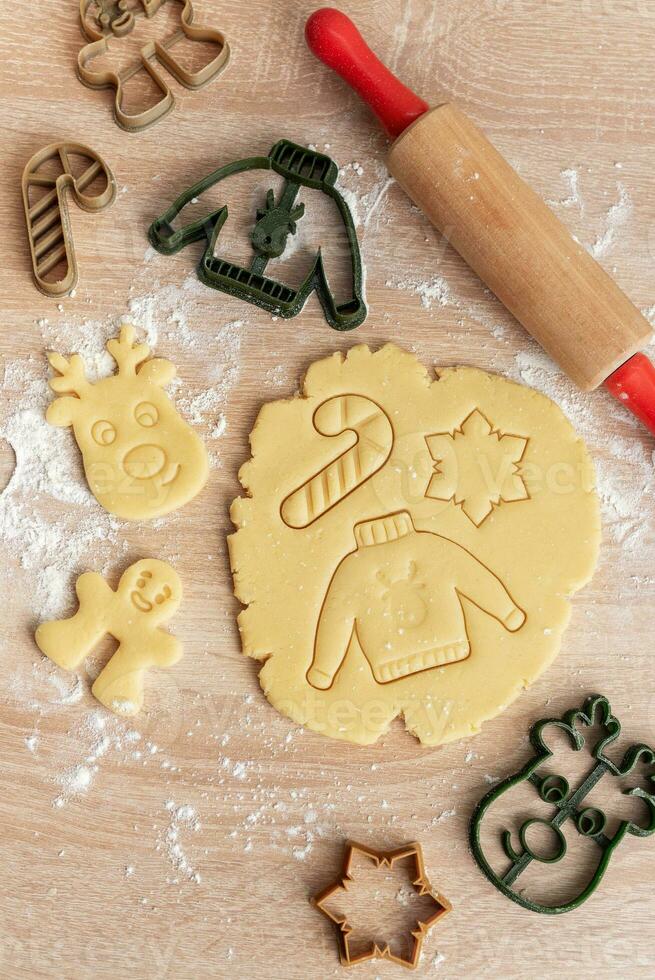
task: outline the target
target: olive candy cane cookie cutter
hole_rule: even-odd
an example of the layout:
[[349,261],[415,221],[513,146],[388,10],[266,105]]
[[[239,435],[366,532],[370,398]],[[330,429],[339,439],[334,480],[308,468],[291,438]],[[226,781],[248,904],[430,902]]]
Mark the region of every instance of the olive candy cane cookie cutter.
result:
[[[365,320],[368,313],[364,298],[363,270],[360,250],[352,214],[344,198],[336,187],[338,167],[330,157],[282,139],[273,146],[268,156],[253,157],[234,162],[218,169],[181,194],[165,212],[151,224],[148,234],[153,248],[166,255],[174,254],[192,242],[205,240],[207,245],[197,270],[199,279],[205,284],[284,318],[293,318],[300,313],[312,292],[316,291],[327,321],[334,329],[342,331],[354,329]],[[308,275],[299,287],[295,289],[266,275],[267,262],[284,255],[290,236],[295,235],[298,221],[304,216],[305,206],[296,202],[301,187],[321,191],[333,200],[339,212],[345,232],[352,272],[352,295],[345,303],[337,303],[330,288],[320,248]],[[176,230],[172,227],[183,208],[215,185],[235,174],[257,170],[273,172],[284,178],[285,184],[277,203],[273,190],[268,190],[265,206],[257,211],[256,220],[250,236],[253,258],[248,268],[215,256],[214,250],[229,213],[227,206]]]
[[[65,192],[70,188],[78,205],[85,210],[92,212],[99,211],[113,203],[116,193],[115,177],[105,162],[93,149],[75,142],[61,142],[49,145],[37,152],[28,162],[22,174],[22,193],[35,283],[40,290],[49,296],[61,296],[70,292],[77,284],[78,272]],[[99,179],[104,181],[104,189],[90,196],[84,192]],[[63,262],[66,270],[60,279],[51,280],[46,277]],[[85,165],[81,173],[75,165],[80,161]],[[36,196],[35,188],[45,189],[41,196]]]
[[[619,737],[622,727],[612,713],[610,704],[605,696],[589,697],[581,709],[571,709],[559,719],[542,719],[532,727],[529,738],[536,753],[523,769],[494,787],[479,803],[473,815],[469,834],[472,853],[485,876],[508,898],[528,910],[546,914],[560,914],[577,908],[593,894],[601,882],[615,849],[627,835],[645,838],[655,833],[655,785],[651,791],[638,786],[622,791],[622,795],[641,799],[647,808],[649,817],[645,827],[623,818],[612,835],[606,834],[606,814],[586,800],[600,780],[630,776],[639,764],[653,767],[647,781],[655,784],[655,751],[645,744],[632,745],[625,753],[620,764],[613,763],[605,754],[605,749]],[[560,828],[570,820],[580,835],[593,841],[599,848],[598,861],[591,878],[578,894],[566,901],[546,904],[527,896],[524,889],[516,886],[517,879],[534,861],[553,866],[563,859],[567,851],[567,841]],[[532,784],[542,802],[555,808],[548,820],[540,815],[525,820],[519,830],[520,852],[514,845],[510,831],[504,830],[501,835],[502,848],[511,865],[502,873],[495,871],[483,848],[481,826],[491,806],[506,793],[526,783]],[[594,763],[578,787],[570,787],[567,777],[540,769],[554,755],[543,738],[549,726],[568,735],[570,749],[576,753],[587,748]],[[530,828],[537,825],[551,830],[556,844],[555,851],[539,854],[526,838]],[[580,728],[602,726],[604,736],[589,746]],[[516,805],[523,806],[523,796]]]
[[[80,0],[80,20],[82,31],[90,42],[81,49],[78,55],[78,74],[84,84],[93,89],[115,88],[114,116],[118,125],[130,132],[138,132],[159,121],[174,107],[175,100],[169,85],[152,64],[156,61],[187,89],[196,90],[208,84],[225,70],[230,60],[230,47],[223,33],[214,28],[193,26],[194,12],[191,0]],[[95,71],[91,64],[95,59],[110,54],[113,42],[133,32],[139,18],[153,19],[165,5],[170,3],[182,4],[179,28],[162,39],[149,40],[141,47],[138,59],[121,69],[107,68]],[[140,71],[146,71],[162,94],[161,99],[153,106],[138,113],[129,113],[124,108],[124,89],[127,82]],[[173,56],[172,48],[184,39],[214,45],[217,49],[216,56],[196,72],[190,71]]]

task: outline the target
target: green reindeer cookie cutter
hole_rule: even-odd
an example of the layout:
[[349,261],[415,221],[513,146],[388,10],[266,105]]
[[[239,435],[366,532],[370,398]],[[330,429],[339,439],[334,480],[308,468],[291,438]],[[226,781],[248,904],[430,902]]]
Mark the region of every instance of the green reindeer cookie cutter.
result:
[[[479,803],[473,815],[469,831],[470,846],[476,861],[485,875],[506,897],[526,909],[543,914],[560,914],[577,908],[593,894],[601,882],[615,849],[628,834],[646,838],[655,832],[655,788],[650,792],[639,787],[623,791],[623,795],[640,797],[648,808],[650,821],[645,828],[628,820],[622,820],[612,837],[605,835],[606,816],[599,808],[584,805],[584,800],[601,780],[608,776],[624,777],[630,774],[640,762],[649,765],[655,764],[655,750],[644,744],[633,745],[626,752],[620,765],[616,765],[604,755],[606,747],[620,736],[621,725],[612,713],[609,701],[604,696],[596,695],[588,698],[582,709],[573,709],[558,719],[542,719],[532,727],[529,737],[536,754],[522,770],[494,787]],[[598,863],[591,878],[580,893],[568,901],[553,905],[546,905],[526,896],[513,887],[519,877],[533,861],[554,865],[563,859],[567,851],[567,843],[560,827],[567,821],[572,821],[579,834],[594,841],[600,850]],[[498,874],[488,861],[482,846],[480,828],[489,808],[505,793],[526,781],[532,784],[543,802],[554,806],[554,813],[549,820],[537,817],[526,820],[519,830],[520,852],[514,848],[509,830],[503,831],[501,838],[504,852],[511,863],[503,875]],[[550,774],[541,776],[536,770],[554,754],[544,742],[544,731],[550,725],[568,734],[573,752],[585,748],[585,739],[578,727],[602,724],[607,733],[589,750],[595,763],[579,786],[572,790],[565,776]],[[557,842],[556,849],[545,856],[538,854],[527,842],[527,833],[530,827],[537,823],[551,829]],[[655,783],[655,768],[649,775],[649,782]]]
[[[197,271],[199,279],[208,286],[234,296],[284,318],[292,318],[300,313],[312,292],[316,291],[328,323],[335,329],[342,331],[354,329],[366,319],[367,309],[364,298],[362,261],[353,218],[347,203],[336,187],[338,168],[332,158],[283,139],[273,146],[268,156],[253,157],[234,162],[218,169],[181,194],[165,212],[150,225],[148,236],[153,248],[166,255],[174,254],[192,242],[207,241]],[[267,262],[284,255],[290,237],[296,234],[297,224],[305,215],[305,205],[296,201],[301,187],[322,191],[336,203],[345,231],[352,273],[352,297],[345,303],[337,304],[330,288],[320,248],[310,272],[300,286],[295,289],[266,275]],[[250,236],[253,258],[248,268],[217,257],[213,254],[220,234],[229,214],[228,207],[224,206],[201,219],[175,230],[172,225],[184,207],[209,189],[232,175],[257,170],[274,172],[285,179],[285,185],[277,202],[273,189],[268,190],[264,207],[257,210],[255,223]]]

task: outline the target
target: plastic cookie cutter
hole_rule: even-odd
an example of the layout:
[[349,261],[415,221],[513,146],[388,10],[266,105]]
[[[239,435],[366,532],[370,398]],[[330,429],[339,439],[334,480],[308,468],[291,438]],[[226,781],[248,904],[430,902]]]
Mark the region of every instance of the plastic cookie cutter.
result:
[[[213,172],[186,191],[149,227],[149,239],[154,248],[166,255],[174,254],[192,242],[205,240],[208,244],[198,266],[198,277],[208,286],[234,296],[284,318],[292,318],[300,313],[312,292],[316,291],[327,320],[334,329],[345,331],[359,326],[366,319],[367,311],[364,299],[362,261],[352,214],[344,198],[336,187],[338,167],[331,158],[282,139],[273,146],[268,156],[248,158],[231,163]],[[265,274],[269,260],[282,256],[305,213],[305,205],[296,203],[301,187],[321,191],[336,204],[346,235],[352,274],[352,295],[343,303],[337,303],[328,280],[320,247],[308,275],[297,290]],[[277,202],[273,190],[268,191],[264,207],[259,209],[250,236],[253,258],[248,268],[215,256],[215,248],[230,211],[225,206],[176,230],[173,225],[183,208],[205,192],[230,176],[249,171],[270,171],[282,177],[285,183]]]
[[[155,60],[164,68],[184,87],[193,90],[203,87],[221,74],[229,64],[230,48],[223,34],[218,29],[193,26],[194,11],[191,0],[80,0],[80,21],[83,32],[90,42],[78,53],[78,73],[83,83],[92,88],[99,89],[111,87],[115,89],[114,113],[116,121],[122,128],[135,133],[158,121],[173,108],[175,101],[170,87],[154,65]],[[138,59],[122,68],[114,57],[116,43],[135,29],[139,18],[153,19],[166,4],[182,5],[179,28],[161,39],[147,40],[141,48]],[[138,73],[146,71],[162,95],[154,105],[138,113],[131,113],[125,110],[125,91],[130,80]],[[184,39],[215,47],[217,53],[196,72],[188,70],[172,51]],[[116,61],[116,67],[93,68],[94,60],[102,57]]]
[[[417,843],[411,843],[393,851],[378,851],[363,845],[347,842],[341,877],[337,881],[312,898],[312,904],[335,925],[341,964],[348,967],[376,958],[385,959],[413,970],[418,966],[425,937],[431,928],[452,909],[450,902],[433,889],[426,875],[421,846]],[[423,902],[421,916],[410,933],[407,955],[394,951],[390,942],[380,943],[376,937],[367,945],[358,944],[358,950],[354,952],[355,927],[339,909],[339,900],[356,889],[357,873],[355,865],[362,862],[371,864],[378,871],[389,870],[403,862],[408,862],[411,882],[414,889],[415,897]],[[431,911],[424,915],[422,910],[428,907]]]
[[[90,148],[76,142],[62,142],[48,145],[33,156],[24,169],[22,179],[22,193],[35,283],[40,290],[51,296],[59,296],[69,293],[77,284],[78,274],[65,192],[70,188],[78,205],[86,211],[99,211],[109,206],[114,200],[116,193],[116,183],[112,172],[102,158]],[[49,276],[63,265],[64,270],[59,278]],[[95,188],[100,187],[91,194],[88,189]]]
[[[475,859],[486,876],[505,896],[525,908],[538,913],[557,914],[576,909],[589,898],[600,884],[615,850],[627,835],[646,838],[655,832],[655,786],[648,790],[638,786],[628,789],[611,782],[631,775],[638,765],[649,767],[655,765],[655,751],[645,744],[633,745],[626,751],[620,764],[616,765],[605,754],[606,748],[617,739],[622,727],[613,715],[607,697],[593,696],[586,701],[582,709],[573,709],[558,719],[543,719],[533,726],[529,738],[536,753],[522,770],[494,787],[480,802],[474,813],[470,828],[470,844]],[[530,890],[518,885],[518,878],[535,862],[554,866],[566,856],[568,847],[562,828],[568,822],[579,836],[597,845],[597,858],[590,880],[566,901],[551,904],[526,894]],[[522,789],[526,783],[532,784],[538,795],[533,814],[521,824],[518,833],[519,847],[514,843],[509,829],[501,832],[502,851],[510,863],[502,871],[495,869],[482,844],[481,829],[493,804],[515,789],[517,809],[525,810],[525,797]],[[645,805],[647,816],[644,826],[622,818],[612,834],[606,832],[607,818],[605,813],[587,799],[602,780],[605,790],[616,788],[618,802],[622,796],[636,797]],[[586,748],[592,760],[587,774],[575,788],[566,776],[552,771],[548,764],[554,753],[548,745],[548,737],[557,731],[564,732],[571,751],[579,752]],[[547,850],[541,840],[538,848],[527,839],[533,828],[549,835],[551,847]],[[588,744],[582,728],[601,727],[601,737]],[[655,768],[647,775],[647,782],[655,784]],[[544,803],[548,809],[548,817],[543,817]]]

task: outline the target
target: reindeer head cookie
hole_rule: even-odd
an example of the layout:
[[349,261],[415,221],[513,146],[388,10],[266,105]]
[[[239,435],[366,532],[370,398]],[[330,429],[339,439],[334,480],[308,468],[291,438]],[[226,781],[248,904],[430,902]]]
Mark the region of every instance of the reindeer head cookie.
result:
[[134,343],[134,327],[126,325],[121,328],[119,339],[111,339],[106,346],[118,365],[118,373],[93,384],[87,380],[82,359],[75,353],[68,361],[61,354],[51,353],[48,360],[58,375],[50,380],[50,387],[60,395],[48,408],[46,418],[52,425],[73,427],[76,440],[82,453],[85,472],[90,489],[100,504],[111,513],[128,520],[155,518],[181,507],[202,489],[208,477],[208,457],[203,443],[179,414],[163,389],[175,375],[175,366],[166,359],[147,359],[150,352],[148,345]]

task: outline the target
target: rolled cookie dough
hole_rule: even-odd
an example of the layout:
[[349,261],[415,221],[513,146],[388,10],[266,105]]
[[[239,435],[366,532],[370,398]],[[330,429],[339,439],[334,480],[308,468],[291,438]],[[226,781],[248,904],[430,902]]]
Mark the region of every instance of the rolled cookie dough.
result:
[[246,606],[238,618],[244,653],[265,663],[258,676],[266,697],[281,713],[319,733],[361,744],[374,743],[396,716],[403,715],[407,729],[425,744],[436,745],[478,732],[483,722],[496,716],[554,660],[570,615],[569,597],[590,580],[599,554],[600,522],[593,468],[585,446],[557,406],[541,393],[471,368],[448,368],[434,381],[414,356],[389,344],[376,353],[361,345],[310,366],[301,397],[264,404],[250,438],[252,457],[241,469],[240,480],[248,495],[233,501],[231,517],[238,530],[228,539],[236,596]]

